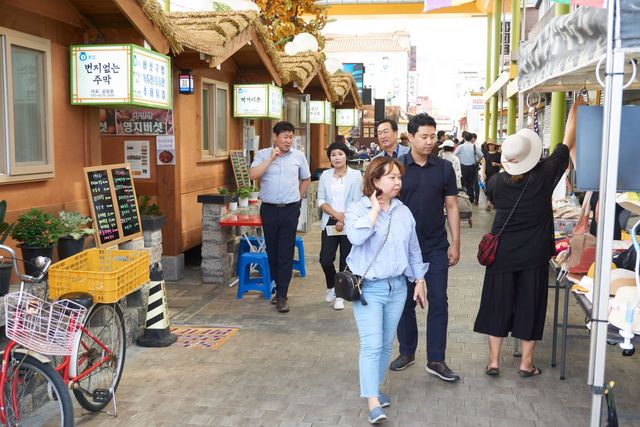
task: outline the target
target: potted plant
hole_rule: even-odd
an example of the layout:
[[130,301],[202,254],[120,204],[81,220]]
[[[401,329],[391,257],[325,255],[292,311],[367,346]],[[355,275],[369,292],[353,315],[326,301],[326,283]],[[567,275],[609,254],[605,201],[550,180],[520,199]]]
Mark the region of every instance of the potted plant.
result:
[[33,277],[40,273],[33,263],[35,258],[42,256],[52,259],[53,249],[63,232],[60,222],[57,218],[36,208],[31,208],[30,210],[18,217],[16,225],[13,227],[11,235],[15,240],[21,243],[17,246],[21,249],[25,272]]
[[238,207],[238,196],[234,193],[232,193],[230,197],[229,208],[230,211],[237,211]]
[[166,217],[161,212],[158,205],[154,203],[150,203],[150,197],[146,195],[142,195],[138,197],[139,212],[141,216],[142,226],[143,231],[151,231],[160,230],[166,221]]
[[250,200],[255,201],[257,201],[259,197],[259,188],[255,185],[251,187],[251,193]]
[[235,192],[235,194],[238,198],[240,208],[244,208],[248,207],[249,197],[250,197],[252,192],[252,188],[250,187],[239,187]]
[[[0,259],[0,297],[8,293],[9,286],[12,272],[12,263],[10,260]],[[0,244],[4,244],[12,229],[15,223],[8,224],[4,221],[7,209],[7,202],[3,199],[0,203]]]
[[58,255],[61,260],[83,251],[85,238],[95,233],[95,230],[87,227],[92,221],[91,217],[86,217],[75,211],[60,211],[58,215],[62,227],[63,233],[58,242]]

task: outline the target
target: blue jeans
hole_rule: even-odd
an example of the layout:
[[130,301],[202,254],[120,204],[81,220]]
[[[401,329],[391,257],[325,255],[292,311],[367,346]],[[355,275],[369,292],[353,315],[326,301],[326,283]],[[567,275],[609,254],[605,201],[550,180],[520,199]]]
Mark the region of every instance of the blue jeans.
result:
[[360,340],[359,371],[361,397],[379,397],[379,385],[383,383],[392,352],[393,342],[407,296],[407,287],[405,277],[401,275],[393,278],[371,281],[365,279],[362,292],[368,305],[364,306],[358,301],[353,303],[353,313],[357,326]]

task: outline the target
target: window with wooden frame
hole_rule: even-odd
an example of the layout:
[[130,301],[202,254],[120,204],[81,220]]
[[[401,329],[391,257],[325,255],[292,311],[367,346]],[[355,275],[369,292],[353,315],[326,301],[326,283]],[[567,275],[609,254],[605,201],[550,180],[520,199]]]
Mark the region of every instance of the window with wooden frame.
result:
[[227,158],[229,154],[228,134],[229,122],[229,84],[207,79],[202,79],[201,99],[202,99],[201,115],[202,119],[202,141],[201,150],[203,160],[210,160],[223,158]]
[[51,178],[54,174],[53,138],[52,123],[51,47],[49,40],[14,31],[0,27],[0,182],[13,182]]

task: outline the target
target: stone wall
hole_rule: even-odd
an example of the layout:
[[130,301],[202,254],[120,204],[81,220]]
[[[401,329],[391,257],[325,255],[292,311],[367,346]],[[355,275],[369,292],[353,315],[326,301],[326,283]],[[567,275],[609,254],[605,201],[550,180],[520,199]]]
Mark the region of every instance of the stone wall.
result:
[[218,284],[229,283],[235,275],[235,238],[232,227],[220,227],[219,222],[226,209],[225,204],[203,203],[202,208],[202,247],[201,251],[202,259],[201,269],[202,279],[203,283],[213,283]]

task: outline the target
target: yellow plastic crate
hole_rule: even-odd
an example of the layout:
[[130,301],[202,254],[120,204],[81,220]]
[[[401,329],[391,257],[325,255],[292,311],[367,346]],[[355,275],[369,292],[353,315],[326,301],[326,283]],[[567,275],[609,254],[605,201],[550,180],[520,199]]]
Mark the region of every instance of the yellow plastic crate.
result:
[[89,249],[52,265],[49,271],[49,290],[50,298],[57,299],[62,295],[71,292],[84,292],[89,293],[93,296],[94,302],[103,303],[112,303],[117,301],[137,289],[149,280],[149,254],[145,251]]

